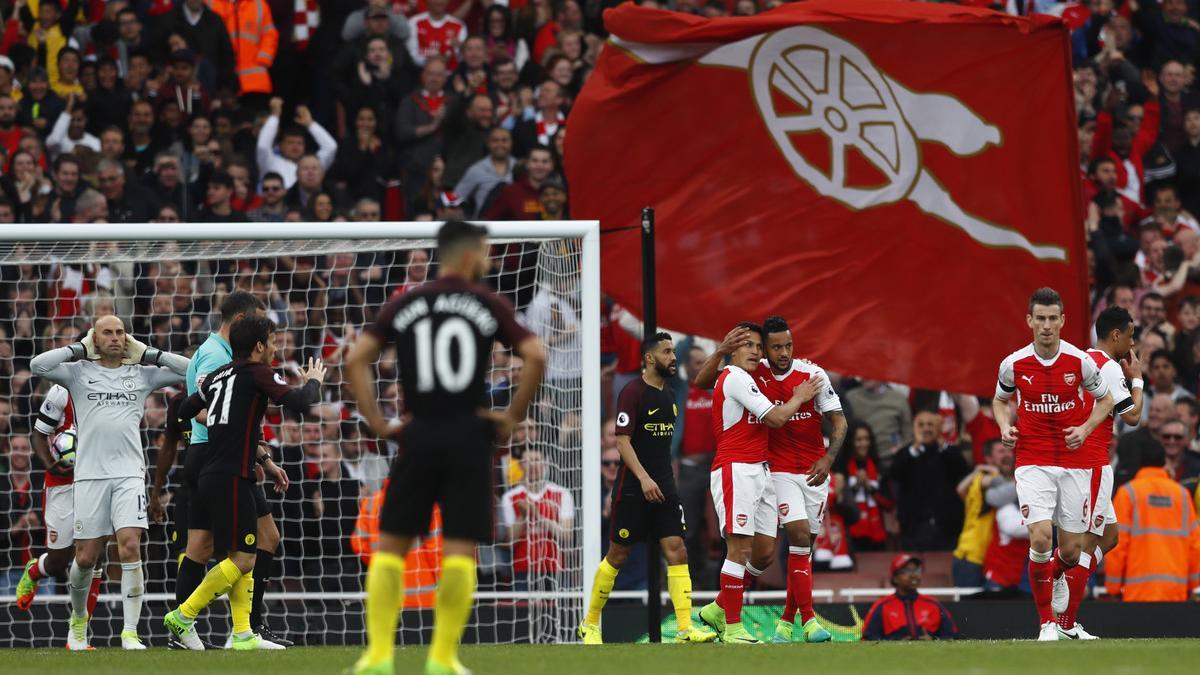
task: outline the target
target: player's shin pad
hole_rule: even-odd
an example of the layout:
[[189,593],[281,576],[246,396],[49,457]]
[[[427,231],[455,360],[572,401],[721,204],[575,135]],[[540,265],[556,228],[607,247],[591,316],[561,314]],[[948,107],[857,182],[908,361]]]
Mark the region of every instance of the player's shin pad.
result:
[[367,666],[391,661],[394,649],[395,636],[403,595],[403,580],[405,569],[404,557],[386,552],[377,552],[371,560],[366,579],[366,612],[368,648],[364,658]]
[[451,555],[444,558],[442,573],[438,588],[434,628],[429,657],[431,661],[444,665],[450,665],[456,662],[458,645],[464,628],[471,611],[476,583],[476,572],[474,558],[460,555]]
[[688,565],[684,564],[667,566],[667,574],[668,590],[674,607],[678,629],[681,632],[689,630],[692,625],[691,611],[692,607],[692,601],[691,597],[692,587]]
[[187,619],[193,619],[216,598],[228,592],[243,574],[231,560],[225,559],[207,573],[198,587],[181,606],[181,612]]

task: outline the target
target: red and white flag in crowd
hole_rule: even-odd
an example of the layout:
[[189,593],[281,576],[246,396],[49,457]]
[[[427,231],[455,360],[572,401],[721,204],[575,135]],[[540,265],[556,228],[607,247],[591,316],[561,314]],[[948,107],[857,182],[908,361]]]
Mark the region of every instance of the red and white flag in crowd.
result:
[[602,221],[603,290],[636,313],[642,307],[638,218],[643,205],[657,208],[658,324],[677,330],[719,338],[735,323],[781,313],[791,322],[798,352],[836,371],[952,391],[991,393],[999,359],[1031,338],[1024,320],[1028,295],[1039,286],[1054,286],[1064,297],[1068,319],[1063,338],[1083,343],[1089,315],[1068,36],[1057,17],[1021,18],[973,8],[889,0],[811,0],[750,17],[708,19],[625,4],[604,13],[611,38],[571,113],[566,155],[573,217]]

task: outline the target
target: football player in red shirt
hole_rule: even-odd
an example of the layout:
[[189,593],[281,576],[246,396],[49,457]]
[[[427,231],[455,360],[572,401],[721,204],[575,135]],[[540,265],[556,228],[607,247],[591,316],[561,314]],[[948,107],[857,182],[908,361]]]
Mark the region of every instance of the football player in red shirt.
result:
[[712,416],[717,447],[710,477],[710,487],[719,524],[727,545],[727,555],[721,571],[721,589],[716,601],[700,609],[701,620],[716,630],[725,643],[758,643],[756,639],[746,632],[741,622],[742,597],[748,573],[757,576],[752,560],[768,559],[775,549],[775,536],[778,529],[777,508],[774,488],[767,464],[768,428],[781,428],[812,395],[812,385],[795,386],[786,402],[777,404],[759,390],[752,375],[759,366],[763,353],[763,328],[755,324],[743,321],[726,339],[702,371],[716,366],[724,354],[730,354],[731,362],[718,377],[713,398]]
[[[1069,639],[1096,639],[1076,621],[1079,606],[1086,592],[1087,580],[1106,553],[1116,546],[1118,538],[1118,524],[1111,498],[1114,480],[1110,457],[1114,423],[1102,423],[1084,442],[1083,450],[1088,456],[1093,476],[1099,474],[1099,486],[1088,531],[1084,533],[1079,563],[1065,573],[1070,596],[1066,611],[1058,614],[1057,621],[1061,635]],[[1132,317],[1126,309],[1111,305],[1098,316],[1095,326],[1098,338],[1096,348],[1086,350],[1099,369],[1114,400],[1112,417],[1118,417],[1129,426],[1137,426],[1142,414],[1144,385],[1141,377],[1141,364],[1132,348],[1134,325]]]
[[[1084,534],[1089,529],[1099,488],[1099,474],[1092,471],[1086,453],[1081,449],[1086,439],[1113,411],[1113,397],[1094,360],[1082,350],[1060,339],[1064,318],[1062,297],[1051,288],[1040,288],[1030,297],[1027,323],[1033,334],[1033,342],[1008,356],[1001,362],[993,410],[1003,443],[1016,449],[1016,480],[1021,512],[1030,534],[1029,575],[1041,626],[1038,640],[1053,641],[1061,638],[1053,614],[1065,612],[1070,597],[1064,572],[1078,564]],[[1009,402],[1015,392],[1019,419],[1014,426]],[[1053,526],[1059,527],[1059,550],[1053,555]],[[1081,387],[1096,399],[1090,414]]]

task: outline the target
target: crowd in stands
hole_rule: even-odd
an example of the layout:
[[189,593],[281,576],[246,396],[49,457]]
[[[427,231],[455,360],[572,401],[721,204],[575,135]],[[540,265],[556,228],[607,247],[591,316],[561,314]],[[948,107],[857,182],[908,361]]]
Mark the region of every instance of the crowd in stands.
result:
[[[605,43],[601,13],[613,0],[346,0],[0,0],[0,223],[255,222],[414,220],[460,217],[531,220],[569,218],[571,201],[561,164],[571,107]],[[1119,486],[1136,479],[1147,444],[1164,448],[1166,476],[1193,491],[1200,471],[1200,403],[1200,220],[1200,87],[1194,83],[1200,51],[1200,16],[1194,2],[1121,0],[994,2],[974,0],[966,4],[1060,13],[1071,27],[1081,175],[1093,309],[1120,304],[1136,318],[1147,396],[1143,424],[1119,430],[1113,456]],[[39,518],[41,466],[28,447],[31,419],[48,385],[30,378],[27,361],[39,351],[79,338],[91,317],[116,312],[146,343],[186,353],[207,335],[222,293],[241,287],[263,296],[280,326],[282,366],[319,354],[334,365],[386,298],[426,281],[431,254],[416,250],[395,254],[337,254],[246,262],[170,260],[104,265],[13,265],[0,268],[0,559],[0,593],[43,539]],[[814,560],[826,569],[853,569],[855,553],[878,550],[953,551],[963,584],[1018,588],[1025,582],[1014,571],[1023,532],[1011,493],[1012,455],[998,444],[989,400],[831,374],[851,423]],[[278,503],[285,584],[293,589],[359,590],[361,561],[349,544],[362,504],[378,490],[393,450],[364,434],[346,388],[334,385],[326,401],[302,419],[273,418],[268,434],[294,485]],[[608,404],[603,442],[604,513],[576,512],[577,495],[555,480],[556,452],[579,445],[579,417],[546,413],[578,406],[579,374],[551,361],[542,415],[518,429],[497,465],[497,546],[481,564],[481,573],[499,587],[559,573],[579,518],[607,518],[607,498],[618,460]],[[689,556],[697,589],[713,587],[721,546],[709,513],[707,462],[712,456],[711,395],[679,379],[678,478],[687,514]],[[492,281],[566,353],[578,349],[579,308],[557,288],[537,288],[528,275],[537,254],[518,247],[499,251]],[[637,374],[637,319],[608,301],[601,317],[606,402]],[[711,17],[753,14],[775,6],[779,0],[643,0],[641,4]],[[168,529],[151,530],[151,590],[168,590]],[[500,405],[520,372],[520,361],[499,349],[493,359],[493,400]],[[144,424],[151,465],[164,424],[165,401],[153,398]],[[694,370],[714,346],[701,338],[677,343],[682,374]],[[381,395],[396,412],[398,391],[385,377]],[[639,586],[636,560],[617,583]],[[384,359],[381,375],[395,374],[395,364]]]

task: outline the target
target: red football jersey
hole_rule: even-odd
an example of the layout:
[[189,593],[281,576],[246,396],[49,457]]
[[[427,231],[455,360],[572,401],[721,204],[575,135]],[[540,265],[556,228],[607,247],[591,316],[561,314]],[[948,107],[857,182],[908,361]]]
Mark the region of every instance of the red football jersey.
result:
[[[69,393],[64,387],[56,384],[48,391],[37,416],[35,423],[35,431],[48,437],[48,442],[53,443],[57,434],[74,426],[75,422],[75,413]],[[46,471],[44,485],[47,488],[73,484],[73,473],[61,476]]]
[[777,405],[781,405],[791,398],[793,389],[813,377],[822,377],[826,383],[815,398],[807,402],[780,428],[769,429],[768,460],[771,471],[801,474],[807,473],[815,462],[826,454],[821,416],[841,408],[840,400],[829,384],[827,374],[816,365],[793,360],[792,367],[785,375],[776,375],[766,360],[760,363],[754,375],[765,395]]
[[[1088,349],[1087,353],[1095,363],[1107,385],[1115,403],[1112,415],[1114,421],[1099,425],[1085,440],[1083,451],[1088,455],[1090,467],[1099,468],[1110,464],[1110,450],[1117,416],[1133,408],[1134,403],[1120,364],[1112,359],[1100,349]],[[1085,408],[1089,417],[1094,406],[1096,398],[1087,395]]]
[[410,53],[418,64],[423,64],[428,56],[435,53],[443,56],[448,60],[447,67],[452,72],[458,65],[457,57],[459,46],[469,37],[465,24],[454,16],[446,15],[439,21],[432,20],[427,11],[414,16],[409,20],[410,32],[408,39],[408,46]]
[[695,455],[703,455],[713,453],[716,447],[716,442],[712,422],[713,392],[691,385],[689,387],[687,400],[685,404],[683,435],[680,447],[680,454],[685,457]]
[[[540,521],[549,521],[568,526],[575,518],[575,508],[570,491],[552,482],[542,484],[539,492],[532,492],[524,485],[519,485],[506,492],[501,499],[502,514],[506,526],[511,528],[518,518],[525,517],[530,523],[523,537],[513,542],[513,569],[517,572],[554,573],[559,571],[563,565],[556,535]],[[537,513],[536,517],[531,514],[534,509]]]
[[1058,353],[1049,360],[1043,360],[1036,353],[1032,343],[1005,358],[1000,367],[996,397],[1006,401],[1017,393],[1017,425],[1016,466],[1035,465],[1068,468],[1091,468],[1084,449],[1068,449],[1065,439],[1065,429],[1085,423],[1091,411],[1081,388],[1099,399],[1108,393],[1107,385],[1094,361],[1083,351],[1061,340]]
[[726,367],[717,380],[712,403],[712,417],[714,433],[717,439],[717,450],[711,469],[716,470],[728,464],[737,463],[759,463],[767,461],[768,428],[760,419],[775,406],[757,387],[751,375],[737,366],[731,365]]

